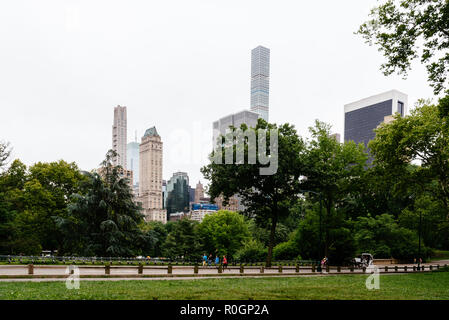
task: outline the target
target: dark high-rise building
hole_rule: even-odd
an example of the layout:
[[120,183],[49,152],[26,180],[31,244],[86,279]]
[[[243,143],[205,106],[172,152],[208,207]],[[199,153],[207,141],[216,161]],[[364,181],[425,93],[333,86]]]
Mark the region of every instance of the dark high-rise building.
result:
[[407,95],[396,90],[392,90],[387,92],[357,101],[344,106],[345,116],[344,141],[353,141],[357,143],[364,143],[366,147],[369,141],[375,138],[375,134],[374,130],[382,123],[389,120],[394,113],[398,113],[402,116],[406,115],[408,107],[408,99]]
[[187,173],[183,172],[176,172],[170,179],[167,184],[167,193],[166,208],[168,214],[179,212],[189,212],[190,199],[189,180]]

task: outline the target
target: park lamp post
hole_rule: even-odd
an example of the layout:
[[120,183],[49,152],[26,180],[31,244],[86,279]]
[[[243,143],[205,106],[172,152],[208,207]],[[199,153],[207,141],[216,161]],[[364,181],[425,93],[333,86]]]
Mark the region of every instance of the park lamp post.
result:
[[[309,190],[300,190],[301,192],[306,193],[312,193],[318,195],[320,200],[319,219],[319,250],[321,255],[322,247],[322,195],[321,193]],[[317,267],[317,271],[320,272],[322,271],[321,267],[321,263],[319,263]]]

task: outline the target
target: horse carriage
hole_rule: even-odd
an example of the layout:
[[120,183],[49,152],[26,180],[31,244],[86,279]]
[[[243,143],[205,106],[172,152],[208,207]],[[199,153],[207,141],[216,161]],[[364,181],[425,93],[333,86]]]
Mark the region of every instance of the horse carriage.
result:
[[359,257],[355,257],[352,262],[355,268],[360,268],[360,269],[364,267],[366,268],[372,265],[373,265],[373,259],[374,261],[372,254],[368,253],[362,253]]

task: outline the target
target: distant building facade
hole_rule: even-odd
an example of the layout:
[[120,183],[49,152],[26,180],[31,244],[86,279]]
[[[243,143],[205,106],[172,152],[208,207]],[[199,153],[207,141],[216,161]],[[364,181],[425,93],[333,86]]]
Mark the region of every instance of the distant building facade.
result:
[[166,224],[167,218],[166,210],[163,209],[162,180],[163,156],[163,144],[159,135],[155,127],[146,130],[139,147],[139,195],[138,199],[142,206],[146,221],[160,221]]
[[214,149],[217,144],[217,140],[220,135],[226,136],[225,135],[230,126],[233,126],[240,129],[241,124],[246,124],[250,128],[256,127],[259,118],[259,114],[248,110],[244,110],[234,114],[229,115],[218,120],[213,123],[213,143]]
[[189,202],[190,204],[195,202],[195,191],[196,189],[191,187],[190,185],[189,187]]
[[218,211],[219,210],[217,205],[213,204],[200,204],[194,203],[196,204],[192,204],[190,212],[190,219],[200,222],[202,222],[202,221],[206,215],[214,213]]
[[127,169],[133,171],[134,179],[134,185],[138,187],[139,181],[139,143],[137,142],[131,142],[127,144]]
[[204,190],[203,186],[200,181],[197,184],[195,189],[194,200],[195,203],[200,203],[200,199],[203,198],[204,198]]
[[183,212],[188,212],[189,210],[190,199],[189,180],[187,173],[183,172],[175,172],[167,183],[167,192],[166,209],[170,219],[170,213]]
[[251,51],[251,100],[250,104],[251,108],[250,110],[259,114],[261,118],[268,122],[269,120],[269,90],[270,68],[270,49],[266,48],[262,46],[258,46]]
[[225,206],[224,201],[224,197],[220,196],[214,199],[215,204],[218,206],[219,210],[238,211],[240,211],[244,208],[242,207],[240,198],[236,195],[230,197],[227,204]]
[[112,149],[117,153],[117,157],[113,161],[114,165],[124,167],[122,168],[127,169],[127,115],[127,110],[126,106],[122,106],[118,105],[118,106],[114,108],[114,117],[112,129]]
[[402,117],[406,115],[408,110],[408,97],[407,95],[396,90],[392,90],[387,92],[370,97],[348,104],[344,106],[345,115],[344,136],[344,141],[353,141],[356,143],[364,143],[367,147],[369,141],[375,138],[375,134],[374,130],[382,123],[391,116],[397,113],[399,113]]

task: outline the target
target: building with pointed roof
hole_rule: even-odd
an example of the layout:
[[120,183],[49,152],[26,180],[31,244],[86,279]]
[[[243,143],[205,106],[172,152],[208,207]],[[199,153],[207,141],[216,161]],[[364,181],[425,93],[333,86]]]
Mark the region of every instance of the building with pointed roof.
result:
[[160,221],[166,224],[167,220],[166,210],[163,209],[163,201],[162,186],[163,182],[162,178],[163,158],[163,144],[155,126],[146,130],[139,146],[139,201],[142,206],[146,221]]

